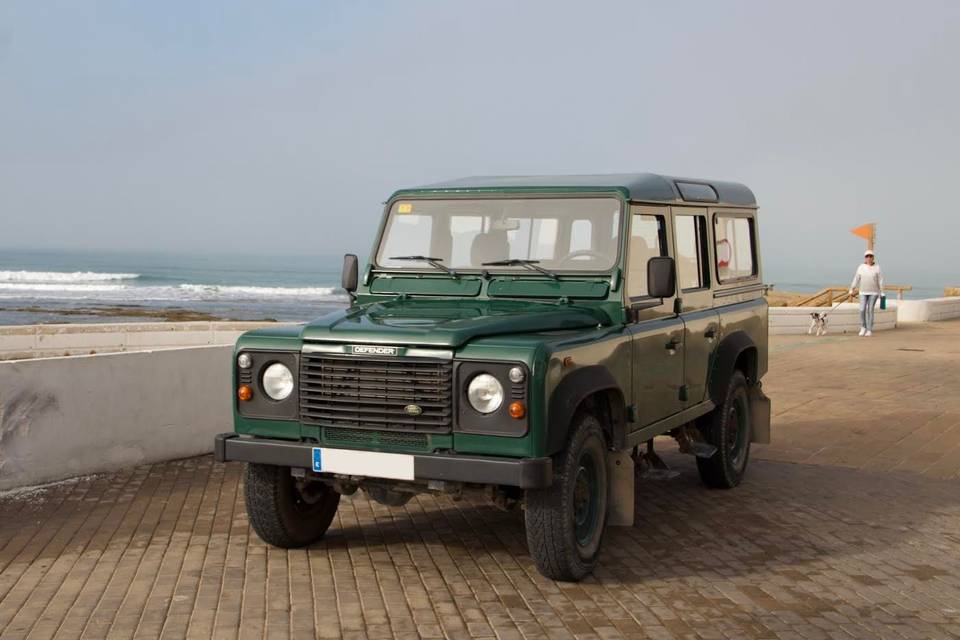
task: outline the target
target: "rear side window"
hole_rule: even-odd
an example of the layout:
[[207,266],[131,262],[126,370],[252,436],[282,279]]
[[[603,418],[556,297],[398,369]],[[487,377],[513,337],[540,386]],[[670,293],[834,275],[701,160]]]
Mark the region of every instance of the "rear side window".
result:
[[757,275],[754,224],[753,218],[739,217],[717,214],[714,221],[715,225],[716,259],[718,281],[721,283],[750,278]]
[[692,290],[709,287],[709,272],[707,268],[708,261],[706,251],[706,220],[704,216],[695,215],[677,214],[674,219],[676,238],[676,252],[678,277],[681,290]]

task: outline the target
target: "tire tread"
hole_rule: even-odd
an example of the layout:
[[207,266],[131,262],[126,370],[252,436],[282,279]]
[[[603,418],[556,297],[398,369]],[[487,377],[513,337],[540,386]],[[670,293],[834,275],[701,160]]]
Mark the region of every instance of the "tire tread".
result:
[[[724,398],[724,403],[702,418],[698,425],[707,441],[717,447],[717,452],[709,458],[696,458],[697,466],[702,482],[712,488],[728,489],[736,487],[742,480],[749,458],[750,437],[748,424],[746,459],[741,473],[735,473],[730,467],[727,451],[724,446],[724,438],[727,427],[726,421],[729,414],[729,407],[738,389],[747,389],[747,383],[744,374],[737,370],[730,376]],[[749,413],[746,418],[749,422]]]
[[[527,491],[525,517],[528,551],[540,572],[546,577],[561,581],[578,581],[591,572],[599,554],[599,547],[591,560],[585,562],[578,553],[570,524],[572,517],[566,502],[570,479],[567,474],[575,463],[581,446],[591,437],[598,437],[601,443],[605,442],[601,426],[594,416],[587,414],[578,414],[574,419],[574,425],[568,446],[555,457],[553,484],[547,488]],[[606,526],[606,515],[604,511],[601,529]]]
[[253,529],[262,540],[270,545],[282,548],[295,548],[304,546],[322,538],[335,515],[339,502],[340,494],[331,491],[323,498],[324,502],[317,512],[308,517],[294,520],[289,513],[285,513],[284,502],[290,500],[288,493],[292,481],[289,468],[271,465],[248,463],[245,476],[245,501],[248,519]]

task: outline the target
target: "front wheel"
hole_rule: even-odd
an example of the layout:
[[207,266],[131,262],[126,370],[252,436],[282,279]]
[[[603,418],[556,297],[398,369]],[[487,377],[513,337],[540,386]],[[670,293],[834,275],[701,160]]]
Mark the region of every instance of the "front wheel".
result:
[[297,482],[287,467],[263,464],[247,463],[245,480],[245,499],[248,518],[252,527],[259,537],[269,544],[283,548],[293,548],[305,546],[322,538],[329,527],[338,508],[340,494],[322,482]]
[[709,458],[697,458],[696,460],[701,479],[706,485],[716,488],[733,488],[740,483],[745,473],[749,457],[751,436],[750,416],[747,381],[742,372],[736,370],[729,380],[724,402],[701,420],[698,425],[706,441],[715,446],[718,450]]
[[552,487],[527,491],[525,517],[526,533],[529,551],[540,572],[545,576],[556,580],[577,581],[589,574],[596,565],[605,528],[607,512],[608,482],[606,464],[606,446],[602,430],[596,418],[587,414],[580,414],[575,418],[569,443],[566,449],[554,459],[554,477]]

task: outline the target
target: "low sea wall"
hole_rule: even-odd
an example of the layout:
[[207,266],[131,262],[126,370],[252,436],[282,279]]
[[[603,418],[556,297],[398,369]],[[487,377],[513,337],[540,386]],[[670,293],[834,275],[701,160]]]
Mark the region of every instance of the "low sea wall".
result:
[[214,434],[232,430],[231,381],[232,346],[208,346],[181,349],[48,358],[0,362],[0,490],[122,468],[128,466],[198,455],[212,451]]
[[[827,318],[827,334],[858,333],[860,328],[859,313],[859,306],[855,303],[844,303],[832,311],[826,307],[769,307],[769,331],[770,335],[803,334],[808,332],[811,322],[811,314],[829,312]],[[875,310],[874,331],[890,330],[896,327],[898,319],[898,311],[891,306],[882,311],[878,306]]]
[[[187,322],[0,327],[0,361],[0,393],[0,490],[210,452],[215,434],[231,430],[231,347],[240,333],[265,323]],[[898,322],[924,322],[960,317],[960,298],[892,302],[887,310],[876,309],[875,331],[894,329]],[[828,311],[823,307],[770,307],[769,334],[800,334],[808,332],[812,314]],[[827,330],[829,334],[856,333],[859,329],[859,312],[857,304],[843,304],[829,314]],[[97,351],[97,355],[55,356],[50,354],[86,353]],[[18,352],[23,359],[8,359]]]
[[0,326],[0,360],[101,353],[196,346],[234,344],[241,333],[254,328],[277,325],[277,323],[253,322],[201,321],[197,322],[148,322],[81,324],[50,324],[15,326]]
[[901,300],[896,302],[897,312],[897,322],[902,323],[929,322],[960,318],[960,297],[946,297],[942,298],[915,300]]

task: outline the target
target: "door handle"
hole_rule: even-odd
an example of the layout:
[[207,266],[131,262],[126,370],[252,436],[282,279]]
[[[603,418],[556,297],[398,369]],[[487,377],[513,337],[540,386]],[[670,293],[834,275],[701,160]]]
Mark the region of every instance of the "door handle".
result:
[[704,337],[709,340],[713,340],[717,335],[717,331],[716,327],[710,326],[704,334]]
[[672,339],[667,343],[666,343],[665,347],[668,351],[675,352],[680,345],[681,341],[676,339]]

